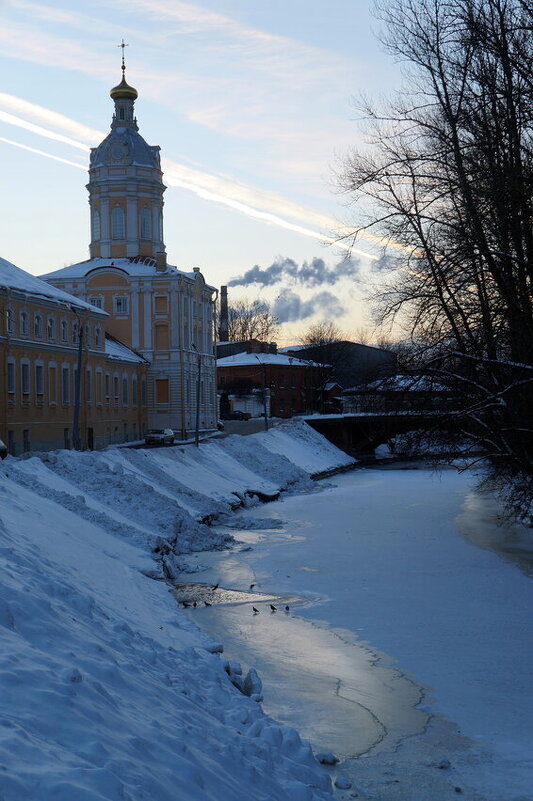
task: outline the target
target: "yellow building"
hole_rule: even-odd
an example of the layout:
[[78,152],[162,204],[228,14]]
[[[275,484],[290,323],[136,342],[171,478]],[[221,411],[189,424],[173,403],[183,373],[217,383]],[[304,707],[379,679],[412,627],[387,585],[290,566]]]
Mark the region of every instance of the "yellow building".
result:
[[23,452],[72,447],[79,436],[79,448],[96,448],[119,442],[138,439],[144,432],[146,421],[145,386],[146,360],[106,334],[107,313],[48,284],[0,258],[0,437],[14,456]]
[[207,285],[198,268],[186,272],[167,263],[163,234],[163,181],[158,147],[148,145],[139,133],[134,111],[137,91],[126,83],[124,63],[121,83],[109,92],[115,105],[110,132],[100,145],[91,151],[88,184],[91,225],[90,259],[42,276],[43,280],[107,312],[106,329],[114,336],[141,354],[149,363],[147,374],[147,410],[149,427],[171,428],[182,438],[190,436],[195,429],[197,405],[199,410],[199,425],[202,430],[213,430],[217,424],[216,369],[213,341],[215,288]]

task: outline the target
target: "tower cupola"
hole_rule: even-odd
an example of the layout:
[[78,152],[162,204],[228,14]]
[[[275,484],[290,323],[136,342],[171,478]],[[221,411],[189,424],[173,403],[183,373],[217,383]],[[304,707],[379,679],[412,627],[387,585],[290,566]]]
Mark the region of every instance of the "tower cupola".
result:
[[91,212],[91,236],[90,251],[91,257],[112,258],[146,256],[154,258],[165,251],[163,236],[163,195],[165,188],[162,180],[159,147],[148,145],[138,131],[137,121],[134,115],[134,103],[138,96],[137,90],[128,84],[125,77],[124,49],[127,45],[122,41],[122,81],[109,92],[115,105],[110,134],[96,147],[91,150],[88,187]]
[[120,46],[122,47],[122,63],[121,67],[122,73],[122,78],[121,82],[110,90],[110,95],[115,104],[115,111],[111,125],[112,129],[118,127],[131,127],[138,131],[137,122],[134,115],[134,103],[138,96],[137,90],[126,82],[125,73],[124,46],[127,46],[123,41]]

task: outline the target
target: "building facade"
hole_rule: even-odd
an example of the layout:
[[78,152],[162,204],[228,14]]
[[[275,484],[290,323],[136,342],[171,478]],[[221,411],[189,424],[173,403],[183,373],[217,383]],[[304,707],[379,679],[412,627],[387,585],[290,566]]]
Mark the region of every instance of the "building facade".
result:
[[13,456],[24,452],[73,447],[78,436],[80,448],[96,448],[115,443],[138,439],[146,427],[145,378],[147,363],[142,357],[106,336],[106,315],[104,311],[68,295],[0,258],[0,436]]
[[262,413],[262,392],[266,389],[267,415],[276,417],[288,418],[294,415],[312,412],[316,383],[316,365],[283,354],[259,352],[243,352],[222,358],[217,360],[218,385],[222,413],[239,410],[249,412],[254,416]]
[[182,438],[190,436],[195,427],[197,401],[200,409],[199,425],[202,430],[214,430],[217,424],[216,367],[213,345],[215,288],[207,285],[198,268],[183,272],[167,262],[163,233],[163,195],[165,190],[158,147],[148,145],[139,133],[134,111],[137,91],[126,83],[123,63],[121,83],[109,92],[115,105],[110,132],[100,145],[91,151],[88,186],[91,226],[90,259],[42,276],[45,281],[107,312],[106,328],[109,333],[139,353],[148,361],[146,397],[148,426],[158,428],[170,427]]

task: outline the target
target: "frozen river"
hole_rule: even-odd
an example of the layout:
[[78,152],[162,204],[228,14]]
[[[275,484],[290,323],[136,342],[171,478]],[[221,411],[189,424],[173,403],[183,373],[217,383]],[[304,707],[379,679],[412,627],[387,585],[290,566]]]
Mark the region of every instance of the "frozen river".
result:
[[528,537],[532,533],[520,526],[498,526],[495,507],[471,491],[471,479],[450,469],[437,474],[428,469],[357,470],[317,484],[316,491],[245,511],[236,516],[238,544],[228,551],[200,554],[189,559],[207,569],[198,576],[202,582],[220,583],[212,606],[190,610],[197,625],[224,643],[225,655],[257,669],[264,682],[264,711],[298,730],[319,751],[333,751],[342,761],[332,774],[349,777],[360,798],[445,800],[454,792],[478,801],[527,801],[531,800],[533,737],[532,626],[533,588]]

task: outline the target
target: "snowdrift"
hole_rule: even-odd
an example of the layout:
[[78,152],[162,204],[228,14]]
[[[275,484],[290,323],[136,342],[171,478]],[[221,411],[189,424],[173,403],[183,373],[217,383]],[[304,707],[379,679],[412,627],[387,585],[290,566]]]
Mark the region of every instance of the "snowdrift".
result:
[[317,801],[331,797],[330,780],[297,732],[280,726],[264,715],[259,704],[235,689],[217,652],[221,647],[200,633],[178,609],[165,584],[148,577],[178,569],[180,552],[220,546],[224,539],[204,522],[229,514],[234,507],[258,497],[274,497],[282,490],[309,486],[309,474],[347,465],[350,459],[302,423],[288,428],[286,449],[265,447],[265,436],[233,437],[196,447],[179,447],[146,451],[114,448],[94,453],[53,452],[22,459],[8,458],[0,467],[0,556],[3,580],[0,590],[0,628],[3,644],[0,660],[0,680],[3,692],[3,715],[0,739],[0,797],[6,801],[156,801]]

